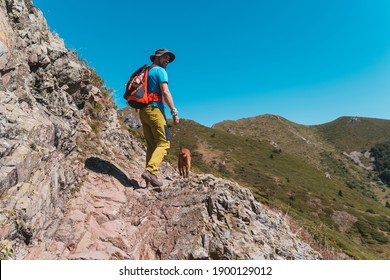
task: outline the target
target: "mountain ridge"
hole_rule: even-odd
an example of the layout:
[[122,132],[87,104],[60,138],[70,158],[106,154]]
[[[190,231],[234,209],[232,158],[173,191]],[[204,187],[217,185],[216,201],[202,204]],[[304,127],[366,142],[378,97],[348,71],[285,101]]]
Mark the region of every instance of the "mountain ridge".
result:
[[[318,125],[307,126],[294,123],[279,116],[269,115],[264,115],[240,120],[236,122],[229,121],[216,124],[214,128],[224,130],[239,135],[272,143],[284,149],[289,153],[297,155],[307,159],[310,162],[320,167],[322,164],[313,159],[309,159],[307,153],[316,154],[316,158],[321,158],[320,154],[329,153],[333,153],[337,151],[347,155],[351,158],[355,157],[348,155],[359,153],[363,154],[367,152],[376,145],[390,140],[390,121],[381,119],[358,117],[340,117],[333,121]],[[365,162],[371,166],[369,153],[368,152]],[[329,172],[327,169],[323,172]],[[337,158],[341,161],[343,159]]]
[[228,120],[223,120],[213,124],[211,127],[217,126],[222,123],[227,122],[237,122],[244,121],[261,118],[272,118],[287,121],[293,124],[301,126],[310,127],[320,126],[346,119],[348,120],[351,119],[364,119],[371,120],[386,121],[384,122],[390,121],[390,120],[376,117],[370,117],[354,115],[353,116],[345,115],[340,116],[335,118],[335,119],[321,123],[313,124],[302,124],[298,122],[293,121],[286,118],[281,115],[272,114],[270,113],[265,113],[267,114],[262,114],[251,116],[244,117],[233,120],[227,119]]

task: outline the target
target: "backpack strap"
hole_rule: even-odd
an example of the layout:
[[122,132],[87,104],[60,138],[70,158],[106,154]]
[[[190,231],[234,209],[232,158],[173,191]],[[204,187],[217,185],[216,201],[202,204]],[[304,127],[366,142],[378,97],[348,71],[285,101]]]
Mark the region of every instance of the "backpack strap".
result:
[[[164,100],[162,96],[156,92],[147,92],[148,96],[149,103],[150,102],[164,102]],[[152,64],[151,67],[150,65],[146,71],[146,87],[147,89],[148,82],[149,70],[152,68],[156,67],[158,65]]]

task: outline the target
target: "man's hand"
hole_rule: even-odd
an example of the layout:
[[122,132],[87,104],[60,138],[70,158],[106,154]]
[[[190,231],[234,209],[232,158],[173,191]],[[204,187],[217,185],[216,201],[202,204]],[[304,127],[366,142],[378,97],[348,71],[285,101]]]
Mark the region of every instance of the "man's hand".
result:
[[178,115],[174,115],[176,116],[173,116],[173,124],[175,125],[179,124],[179,119]]

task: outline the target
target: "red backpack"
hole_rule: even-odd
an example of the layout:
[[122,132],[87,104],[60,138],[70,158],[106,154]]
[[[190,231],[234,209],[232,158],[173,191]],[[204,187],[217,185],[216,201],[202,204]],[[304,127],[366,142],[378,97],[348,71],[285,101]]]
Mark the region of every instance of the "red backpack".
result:
[[128,105],[136,109],[140,109],[148,105],[151,101],[161,102],[163,101],[162,96],[154,92],[149,93],[147,88],[148,76],[148,71],[155,66],[149,66],[146,64],[140,68],[133,73],[130,78],[126,85],[126,90],[124,94],[124,98],[126,99]]

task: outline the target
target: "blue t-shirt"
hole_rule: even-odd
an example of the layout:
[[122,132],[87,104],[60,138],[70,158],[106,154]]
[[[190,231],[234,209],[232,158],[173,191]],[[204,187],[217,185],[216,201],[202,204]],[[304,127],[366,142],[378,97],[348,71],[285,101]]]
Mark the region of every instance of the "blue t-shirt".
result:
[[[155,66],[149,70],[148,83],[148,92],[155,92],[160,95],[162,96],[162,93],[160,88],[160,84],[165,82],[168,83],[168,75],[165,69],[161,67],[157,66]],[[159,108],[164,112],[164,106],[163,102],[154,102],[154,101],[149,103],[149,105],[158,107]]]

